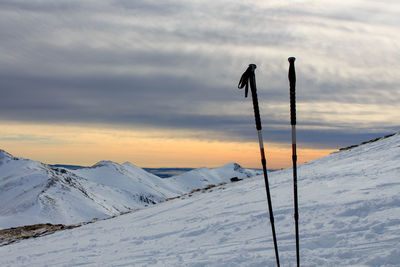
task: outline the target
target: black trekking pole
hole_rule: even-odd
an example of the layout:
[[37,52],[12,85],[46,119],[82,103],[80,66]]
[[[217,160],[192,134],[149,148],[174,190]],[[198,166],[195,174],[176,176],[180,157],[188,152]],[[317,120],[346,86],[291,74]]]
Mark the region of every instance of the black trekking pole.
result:
[[272,206],[269,186],[264,148],[262,136],[262,129],[259,108],[258,102],[256,85],[255,76],[254,72],[256,68],[256,64],[250,64],[246,71],[243,74],[239,82],[238,86],[239,90],[245,87],[245,98],[248,94],[248,87],[250,82],[250,86],[252,95],[254,112],[255,116],[256,128],[258,132],[259,143],[260,147],[261,159],[263,169],[266,191],[267,196],[270,219],[271,226],[275,251],[276,261],[278,267],[280,266],[279,259],[278,249],[276,235],[274,223],[274,219]]
[[295,92],[296,80],[295,67],[294,63],[295,61],[295,57],[289,57],[288,60],[290,64],[289,68],[288,77],[290,84],[290,107],[292,134],[292,151],[293,173],[294,195],[294,215],[295,223],[296,245],[296,254],[297,266],[300,267],[299,241],[299,231],[298,222],[299,218],[298,209],[298,205],[297,182],[297,163],[296,140],[296,105]]

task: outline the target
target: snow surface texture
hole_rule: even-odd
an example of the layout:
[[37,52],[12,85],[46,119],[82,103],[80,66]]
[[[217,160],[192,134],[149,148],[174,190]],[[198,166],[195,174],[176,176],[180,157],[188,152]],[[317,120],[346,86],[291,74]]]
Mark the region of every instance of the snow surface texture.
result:
[[[168,198],[177,196],[196,188],[202,188],[209,184],[224,182],[235,176],[240,178],[255,175],[256,171],[246,170],[235,163],[231,163],[219,168],[212,169],[202,168],[183,175],[168,179],[162,179],[128,162],[121,164],[109,161],[102,161],[89,168],[81,168],[73,170],[54,167],[31,160],[15,157],[0,149],[0,199],[2,204],[0,208],[0,229],[40,223],[67,224],[72,224],[89,221],[95,218],[105,218],[163,201]],[[202,179],[197,179],[200,175]]]
[[[196,193],[192,196],[162,203],[108,220],[101,221],[70,230],[61,231],[51,235],[0,247],[0,266],[149,266],[276,266],[268,214],[263,177],[257,176],[253,178],[215,188],[209,193]],[[302,266],[400,266],[400,134],[392,137],[344,151],[299,166],[298,173],[301,260]],[[270,173],[270,182],[278,242],[282,266],[295,266],[295,241],[294,234],[292,169]]]

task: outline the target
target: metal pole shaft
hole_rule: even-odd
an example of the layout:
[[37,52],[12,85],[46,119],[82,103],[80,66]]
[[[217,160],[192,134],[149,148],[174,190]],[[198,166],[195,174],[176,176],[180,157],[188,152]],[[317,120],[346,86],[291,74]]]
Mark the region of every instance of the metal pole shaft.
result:
[[260,149],[261,159],[263,170],[265,184],[267,199],[270,218],[270,222],[271,226],[275,252],[276,261],[278,267],[280,267],[279,256],[277,241],[275,228],[273,211],[270,191],[267,170],[266,161],[264,148],[262,134],[262,128],[260,115],[259,108],[257,92],[256,85],[254,70],[256,65],[254,65],[253,73],[250,77],[250,86],[252,94],[253,105],[255,117],[256,127],[258,134],[259,143]]
[[258,130],[258,135],[260,147],[261,160],[262,164],[264,177],[265,185],[269,211],[271,228],[272,228],[272,233],[275,251],[275,255],[277,264],[278,267],[280,266],[278,248],[276,235],[274,221],[274,217],[273,213],[271,197],[270,193],[268,177],[267,170],[265,154],[264,150],[262,134],[261,130]]
[[295,68],[294,64],[295,58],[291,56],[288,60],[290,64],[288,77],[290,84],[290,106],[291,116],[292,138],[292,157],[293,167],[294,201],[294,214],[295,224],[296,246],[296,258],[297,266],[300,267],[300,261],[299,240],[299,227],[298,223],[299,219],[298,206],[298,201],[297,178],[297,159],[296,136],[296,112],[295,93],[296,77],[295,72]]
[[292,124],[292,152],[293,172],[294,196],[294,213],[295,225],[296,245],[296,256],[297,266],[299,267],[300,265],[299,243],[299,227],[298,223],[299,219],[298,208],[298,200],[297,179],[297,161],[296,140],[296,126]]

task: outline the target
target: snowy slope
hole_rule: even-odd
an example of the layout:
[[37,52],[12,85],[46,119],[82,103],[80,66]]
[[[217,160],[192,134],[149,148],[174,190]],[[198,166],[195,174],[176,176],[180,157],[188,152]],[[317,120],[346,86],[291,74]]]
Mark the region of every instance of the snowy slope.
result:
[[104,218],[161,201],[177,194],[157,184],[157,180],[162,184],[162,179],[148,173],[128,163],[121,165],[111,162],[101,162],[90,168],[82,170],[71,171],[61,168],[52,168],[47,165],[31,160],[14,157],[1,149],[0,154],[0,196],[2,204],[0,208],[0,228],[4,228],[41,223],[58,223],[69,224],[87,221],[97,218]]
[[168,178],[168,182],[175,188],[179,189],[183,193],[188,192],[193,189],[203,188],[208,185],[212,184],[216,185],[222,182],[230,182],[230,179],[234,177],[241,178],[247,178],[261,173],[258,171],[247,169],[242,168],[239,164],[235,163],[229,163],[221,167],[211,169],[204,167],[192,170],[183,174],[175,176]]
[[49,168],[48,166],[32,160],[17,158],[1,150],[0,153],[0,195],[2,204],[0,208],[0,224],[1,228],[7,228],[13,226],[38,223],[45,221],[57,223],[61,221],[70,223],[77,222],[72,218],[76,217],[81,218],[96,217],[104,213],[102,209],[92,201],[87,201],[90,195],[82,184],[83,180],[68,172],[61,172]]
[[[109,187],[121,193],[129,195],[134,198],[147,199],[146,203],[151,204],[161,201],[168,197],[175,196],[175,189],[168,186],[168,184],[162,179],[128,162],[121,164],[110,161],[101,161],[89,168],[84,168],[70,171],[97,184]],[[137,194],[137,196],[132,196],[132,194]],[[97,190],[94,187],[93,190]]]
[[[161,203],[132,213],[39,238],[26,240],[6,246],[0,247],[0,266],[69,266],[73,265],[96,266],[274,266],[275,261],[262,175],[253,178],[215,188],[209,193],[196,192],[193,196]],[[400,266],[400,134],[392,137],[345,151],[299,166],[299,184],[301,262],[303,266]],[[295,258],[291,169],[271,173],[270,182],[281,261],[281,266],[295,266]]]

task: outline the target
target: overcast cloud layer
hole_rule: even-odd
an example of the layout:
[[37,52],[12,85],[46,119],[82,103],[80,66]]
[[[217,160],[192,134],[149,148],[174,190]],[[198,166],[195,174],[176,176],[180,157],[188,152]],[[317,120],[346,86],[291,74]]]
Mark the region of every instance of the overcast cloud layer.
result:
[[146,1],[111,0],[91,1],[55,1],[45,0],[17,1],[5,0],[0,2],[0,120],[44,123],[51,122],[97,124],[105,124],[115,127],[144,127],[188,130],[196,133],[196,137],[223,140],[254,140],[254,126],[250,99],[244,99],[244,92],[236,89],[238,80],[250,62],[258,65],[256,73],[265,139],[274,142],[287,142],[289,130],[289,94],[287,75],[289,56],[296,56],[299,141],[315,147],[335,147],[361,141],[368,138],[399,130],[398,104],[400,100],[400,52],[400,2],[396,0],[372,1],[365,0],[313,1],[245,1],[241,0],[205,1],[154,0]]

